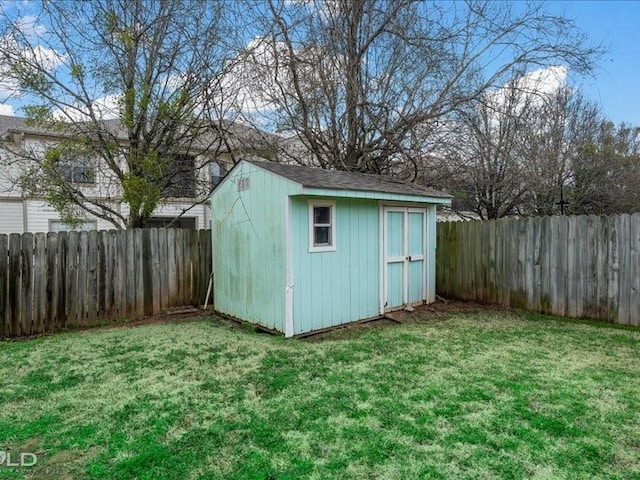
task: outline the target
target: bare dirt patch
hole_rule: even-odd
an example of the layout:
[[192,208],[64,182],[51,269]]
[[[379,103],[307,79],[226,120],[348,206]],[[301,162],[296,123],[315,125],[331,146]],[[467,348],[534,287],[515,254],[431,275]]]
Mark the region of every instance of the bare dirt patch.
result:
[[440,297],[433,303],[417,306],[411,311],[401,310],[387,313],[384,317],[366,321],[356,322],[335,327],[316,333],[310,333],[302,338],[307,341],[321,341],[330,339],[345,338],[356,336],[361,332],[372,328],[389,327],[400,324],[419,321],[424,322],[441,320],[455,314],[470,314],[491,311],[505,311],[504,307],[497,305],[482,304],[477,302],[444,299]]

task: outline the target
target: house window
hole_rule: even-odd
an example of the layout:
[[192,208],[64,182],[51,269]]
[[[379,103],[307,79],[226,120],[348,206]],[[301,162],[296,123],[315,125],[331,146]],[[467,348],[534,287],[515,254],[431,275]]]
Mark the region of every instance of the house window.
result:
[[95,172],[92,160],[83,156],[74,156],[72,157],[63,157],[58,160],[58,164],[56,169],[61,178],[69,183],[80,184],[95,184]]
[[168,197],[179,198],[191,198],[195,197],[196,189],[196,178],[195,157],[191,155],[174,155],[167,168],[165,175],[166,181],[166,185],[163,190],[163,195],[166,199]]
[[168,226],[172,228],[189,229],[193,230],[197,228],[197,218],[193,217],[181,217],[177,218],[173,217],[151,217],[144,221],[143,228],[163,228]]
[[309,252],[336,251],[335,232],[336,228],[335,213],[336,211],[335,202],[329,201],[309,201]]
[[214,162],[210,165],[211,183],[212,188],[214,188],[221,182],[224,177],[224,174],[219,164]]
[[89,231],[97,229],[97,222],[94,220],[88,220],[74,225],[70,225],[65,223],[61,220],[50,220],[49,225],[49,232],[74,231]]

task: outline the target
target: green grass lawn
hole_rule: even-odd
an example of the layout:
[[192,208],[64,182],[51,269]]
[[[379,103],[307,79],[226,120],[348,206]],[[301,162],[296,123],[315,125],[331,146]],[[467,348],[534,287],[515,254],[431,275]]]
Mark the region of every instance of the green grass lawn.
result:
[[572,322],[525,314],[489,312],[411,321],[402,325],[350,329],[313,340],[285,340],[211,318],[185,322],[61,334],[29,341],[0,343],[0,451],[37,453],[38,465],[27,469],[0,467],[0,478],[85,479],[144,479],[237,478],[241,479],[446,478],[640,478],[640,330]]

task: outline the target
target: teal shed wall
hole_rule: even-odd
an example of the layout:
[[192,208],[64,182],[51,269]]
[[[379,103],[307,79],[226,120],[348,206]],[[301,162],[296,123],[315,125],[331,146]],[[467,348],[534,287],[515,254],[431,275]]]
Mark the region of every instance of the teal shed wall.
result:
[[[285,221],[288,197],[296,185],[278,176],[269,173],[249,163],[244,162],[234,169],[216,189],[211,197],[212,211],[212,246],[214,277],[214,307],[219,312],[273,329],[284,332],[285,307],[286,259],[285,245],[286,227]],[[242,176],[250,181],[247,189],[239,190],[238,181]]]
[[[214,306],[218,312],[291,335],[295,335],[377,316],[381,313],[381,203],[426,208],[426,253],[427,302],[435,300],[435,227],[436,206],[427,199],[417,202],[407,202],[404,195],[380,194],[334,190],[309,189],[247,162],[240,162],[212,194],[212,238],[214,278]],[[336,202],[335,251],[309,252],[309,200],[317,201],[328,200]],[[248,178],[248,188],[240,189],[238,183],[240,178]],[[445,203],[434,198],[434,203]]]
[[[309,197],[291,197],[291,223],[293,242],[293,305],[294,335],[372,317],[379,315],[380,273],[379,205],[375,200],[348,198],[330,198],[336,201],[336,251],[309,252]],[[314,202],[324,197],[313,197]]]

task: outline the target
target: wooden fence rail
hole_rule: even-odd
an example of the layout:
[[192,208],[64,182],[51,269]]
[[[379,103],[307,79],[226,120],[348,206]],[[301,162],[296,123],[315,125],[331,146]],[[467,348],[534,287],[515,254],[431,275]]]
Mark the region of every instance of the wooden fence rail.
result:
[[211,239],[209,230],[155,229],[119,230],[0,235],[0,338],[5,338],[37,334],[69,328],[100,324],[130,316],[154,315],[170,307],[202,304],[205,298],[211,269]]
[[444,222],[437,225],[437,291],[443,296],[501,304],[534,311],[578,318],[590,318],[625,324],[640,325],[640,214],[612,216],[563,216],[466,222]]

